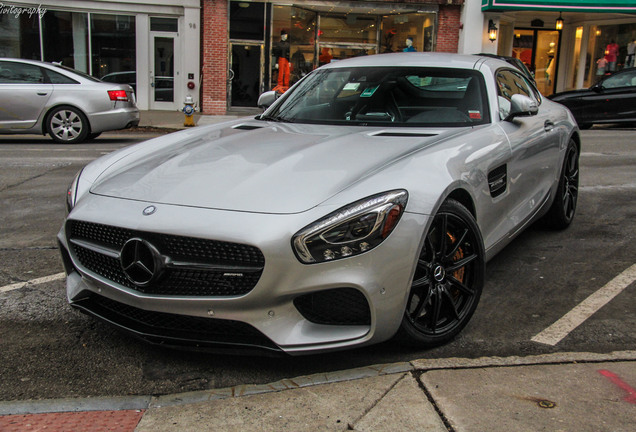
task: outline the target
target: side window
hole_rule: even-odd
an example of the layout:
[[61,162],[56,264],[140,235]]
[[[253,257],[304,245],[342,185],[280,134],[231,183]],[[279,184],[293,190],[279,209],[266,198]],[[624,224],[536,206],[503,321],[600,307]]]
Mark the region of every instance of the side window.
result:
[[505,119],[509,114],[511,105],[510,102],[514,94],[521,94],[537,101],[537,97],[531,86],[522,75],[510,70],[501,70],[497,72],[496,82],[497,80],[499,111],[501,119]]
[[628,87],[632,87],[636,86],[636,72],[629,72],[627,73],[622,73],[611,76],[606,79],[602,84],[603,88],[613,88]]
[[40,67],[35,65],[13,62],[0,62],[0,83],[25,84],[36,84],[45,82],[44,76]]
[[76,81],[66,76],[56,72],[47,69],[45,72],[51,84],[79,84]]

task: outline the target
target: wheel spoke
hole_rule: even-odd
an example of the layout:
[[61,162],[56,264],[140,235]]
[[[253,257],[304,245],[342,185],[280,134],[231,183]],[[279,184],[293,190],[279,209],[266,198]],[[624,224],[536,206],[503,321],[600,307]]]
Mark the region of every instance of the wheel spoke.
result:
[[[432,289],[428,289],[424,298],[422,296],[418,296],[419,300],[420,300],[416,307],[414,312],[411,315],[412,320],[415,321],[421,316],[426,306],[429,302],[431,298]],[[415,295],[412,294],[410,304],[411,306]]]
[[457,307],[454,300],[451,295],[448,291],[447,289],[443,289],[443,293],[447,300],[447,303],[450,303],[454,318],[457,320],[460,318],[457,309]]
[[451,251],[446,255],[445,255],[444,259],[449,259],[455,256],[455,255],[461,246],[464,242],[469,231],[466,227],[458,240],[456,240]]
[[436,333],[437,327],[439,320],[441,312],[441,298],[440,294],[439,289],[435,289],[435,294],[431,297],[432,301],[431,329],[434,334]]
[[453,265],[446,268],[446,272],[451,273],[458,270],[478,258],[477,254],[473,254],[453,263]]
[[448,279],[452,286],[456,288],[461,292],[466,295],[470,296],[474,296],[475,295],[475,291],[471,288],[467,286],[452,276],[449,276]]

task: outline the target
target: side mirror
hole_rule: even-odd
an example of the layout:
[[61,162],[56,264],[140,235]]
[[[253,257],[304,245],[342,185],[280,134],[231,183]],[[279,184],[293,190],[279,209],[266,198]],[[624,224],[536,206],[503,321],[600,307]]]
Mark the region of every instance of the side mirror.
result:
[[275,91],[268,91],[266,92],[261,94],[259,97],[257,104],[259,108],[265,109],[272,105],[277,99],[279,94]]
[[509,121],[516,117],[528,116],[532,116],[538,114],[538,105],[536,101],[529,97],[519,94],[514,94],[511,99],[511,104],[510,111],[507,118],[504,120]]
[[591,90],[597,93],[601,93],[603,90],[603,85],[602,87],[601,83],[595,83],[591,88]]

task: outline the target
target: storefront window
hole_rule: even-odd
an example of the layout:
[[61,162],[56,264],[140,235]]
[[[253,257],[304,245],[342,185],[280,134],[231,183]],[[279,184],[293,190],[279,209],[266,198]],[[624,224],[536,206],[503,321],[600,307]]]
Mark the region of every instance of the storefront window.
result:
[[79,70],[83,72],[88,72],[88,45],[87,14],[83,13],[66,12],[58,11],[47,11],[42,20],[42,24],[44,61],[53,62],[60,62],[65,66]]
[[636,44],[636,24],[623,24],[619,25],[592,26],[590,30],[590,35],[588,43],[588,60],[586,70],[587,71],[585,80],[586,86],[592,85],[597,80],[605,74],[611,73],[627,67],[633,67]]
[[554,93],[556,78],[558,52],[560,32],[549,30],[533,30],[515,29],[513,43],[513,57],[520,59],[534,75],[537,87],[542,94],[547,95]]
[[[130,73],[136,71],[136,41],[135,16],[115,15],[91,14],[91,38],[92,60],[92,75],[99,78],[103,78],[108,75],[107,80],[114,82],[122,82],[135,86],[136,76]],[[118,80],[113,74],[119,73],[122,80]]]
[[17,17],[13,15],[5,14],[0,14],[0,45],[0,57],[8,57],[39,60],[41,56],[40,47],[40,40],[38,15],[21,14]]
[[[435,14],[414,14],[405,14],[384,16],[382,19],[382,31],[381,52],[385,53],[402,51],[406,50],[411,51],[433,51],[434,45],[433,43],[435,34]],[[408,48],[409,42],[406,41],[411,38],[413,50]]]
[[314,69],[316,21],[316,12],[290,6],[275,5],[273,9],[273,17],[271,55],[271,87],[283,91]]

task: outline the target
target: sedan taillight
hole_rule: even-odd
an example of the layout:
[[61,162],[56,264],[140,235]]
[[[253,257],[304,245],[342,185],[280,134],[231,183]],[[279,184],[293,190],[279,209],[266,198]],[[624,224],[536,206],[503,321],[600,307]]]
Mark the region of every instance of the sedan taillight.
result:
[[125,90],[109,90],[108,93],[111,101],[121,101],[126,102],[128,101],[128,97]]

